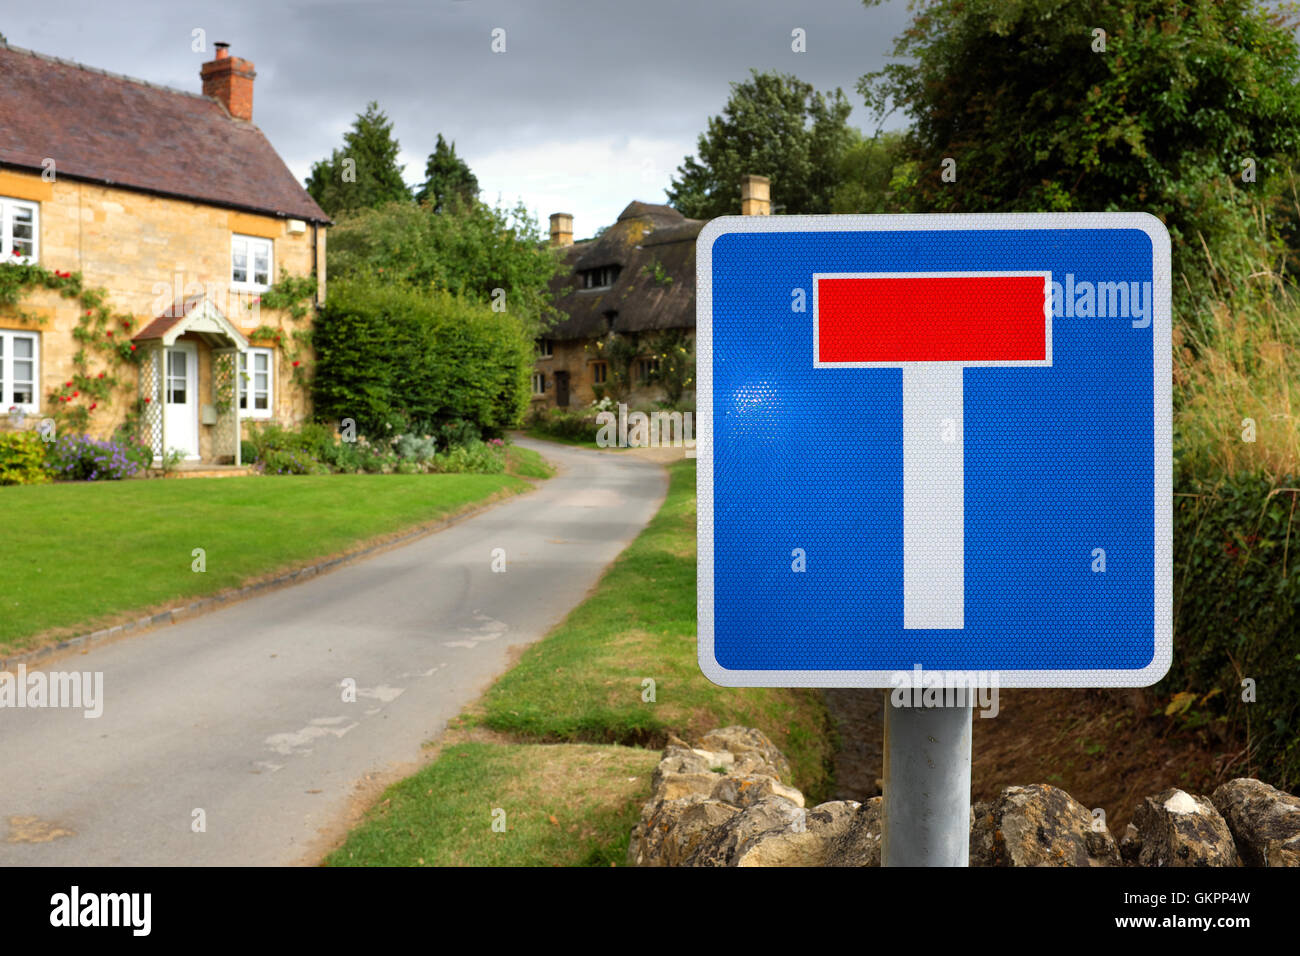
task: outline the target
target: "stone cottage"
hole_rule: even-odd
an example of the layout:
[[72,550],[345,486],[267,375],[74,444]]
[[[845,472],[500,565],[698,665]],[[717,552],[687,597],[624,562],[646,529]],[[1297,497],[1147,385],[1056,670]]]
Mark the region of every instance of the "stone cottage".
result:
[[[309,398],[299,370],[311,358],[293,335],[311,323],[310,307],[302,319],[261,306],[260,297],[282,275],[317,278],[317,300],[324,295],[327,216],[306,192],[252,120],[255,67],[218,42],[213,59],[200,67],[201,93],[177,90],[0,44],[0,256],[5,263],[36,265],[62,281],[79,272],[84,289],[102,289],[113,319],[107,330],[86,321],[85,302],[39,284],[24,283],[17,301],[0,308],[0,427],[24,427],[79,407],[86,432],[104,437],[131,419],[158,457],[173,451],[189,461],[239,463],[239,438],[253,421],[297,422],[307,417]],[[87,389],[106,375],[117,384],[110,394],[92,401]],[[125,341],[119,361],[108,347]]]
[[[634,404],[645,404],[663,397],[664,391],[656,376],[660,361],[655,347],[681,340],[693,352],[696,281],[695,242],[705,221],[686,218],[670,206],[633,201],[614,222],[594,239],[574,244],[572,215],[563,212],[550,215],[550,244],[566,248],[564,258],[571,271],[553,280],[556,309],[568,316],[539,339],[532,386],[534,407],[574,407],[587,405],[608,394]],[[742,184],[742,215],[770,215],[770,183],[766,177],[746,176]],[[681,402],[693,404],[694,388],[686,388]]]

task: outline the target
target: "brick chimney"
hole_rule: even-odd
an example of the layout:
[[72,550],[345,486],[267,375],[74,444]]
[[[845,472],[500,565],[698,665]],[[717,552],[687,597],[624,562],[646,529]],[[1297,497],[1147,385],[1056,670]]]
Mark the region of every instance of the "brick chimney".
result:
[[202,65],[201,72],[203,95],[219,99],[233,117],[252,122],[254,63],[229,55],[229,43],[216,42],[215,59]]
[[562,247],[573,245],[573,215],[568,213],[555,213],[550,215],[550,245]]
[[771,215],[770,190],[770,178],[756,175],[748,175],[742,178],[741,187],[741,214],[746,216],[755,215]]

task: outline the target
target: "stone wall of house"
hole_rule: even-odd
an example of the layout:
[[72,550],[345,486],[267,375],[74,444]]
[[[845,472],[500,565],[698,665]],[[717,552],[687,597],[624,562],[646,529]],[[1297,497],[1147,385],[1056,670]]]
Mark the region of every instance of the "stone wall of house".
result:
[[[3,170],[0,174],[0,195],[39,202],[39,262],[48,269],[82,273],[87,288],[106,288],[111,309],[135,317],[137,331],[160,313],[160,304],[201,291],[245,334],[262,325],[282,328],[287,343],[291,328],[307,326],[310,316],[298,322],[282,312],[248,308],[249,294],[241,299],[229,289],[232,232],[273,239],[273,282],[283,268],[296,277],[310,275],[312,263],[312,228],[292,236],[285,220],[72,180],[45,181],[38,175]],[[69,379],[75,369],[72,358],[79,346],[72,333],[80,313],[77,303],[44,289],[29,295],[19,308],[43,321],[32,323],[0,312],[0,327],[40,331],[41,410],[33,419],[43,417],[48,390]],[[292,370],[283,351],[277,350],[274,418],[284,422],[301,421],[309,411],[306,390],[291,384]],[[121,422],[136,392],[133,373],[130,385],[92,416],[92,432],[107,435]],[[211,401],[210,356],[200,347],[200,401]],[[324,293],[325,229],[317,229],[317,273]],[[91,374],[104,368],[92,354]]]
[[[628,863],[645,866],[880,866],[882,797],[863,802],[835,801],[808,808],[803,794],[789,784],[790,764],[762,732],[740,726],[711,731],[693,745],[672,737],[652,778],[653,791],[631,836]],[[1300,799],[1252,778],[1240,778],[1221,785],[1208,798],[1173,788],[1142,799],[1132,821],[1118,841],[1091,812],[1062,789],[1043,784],[1006,787],[996,799],[971,807],[970,866],[1245,866],[1300,867]]]

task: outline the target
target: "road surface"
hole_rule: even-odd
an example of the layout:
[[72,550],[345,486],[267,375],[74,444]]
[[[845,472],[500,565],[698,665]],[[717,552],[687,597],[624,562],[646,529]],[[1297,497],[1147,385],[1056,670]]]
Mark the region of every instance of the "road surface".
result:
[[[667,488],[661,467],[636,457],[519,440],[561,465],[562,471],[537,489],[432,535],[295,585],[157,630],[32,667],[39,670],[103,672],[103,716],[88,720],[80,710],[0,708],[0,865],[278,865],[315,862],[380,783],[416,768],[424,745],[508,667],[508,648],[538,640],[575,606],[657,510]],[[506,572],[491,570],[495,548],[505,549]],[[347,679],[355,680],[356,702],[343,702]],[[199,810],[206,830],[193,831]]]

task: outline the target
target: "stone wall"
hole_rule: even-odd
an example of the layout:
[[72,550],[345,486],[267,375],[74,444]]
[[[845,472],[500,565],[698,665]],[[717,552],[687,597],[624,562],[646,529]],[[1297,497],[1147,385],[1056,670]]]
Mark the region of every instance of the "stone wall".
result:
[[[631,836],[629,864],[645,866],[880,866],[881,796],[864,802],[834,801],[807,809],[803,794],[790,785],[790,763],[762,732],[750,728],[729,727],[709,732],[694,746],[674,737],[665,750],[652,779],[653,792]],[[1208,798],[1173,788],[1143,799],[1120,841],[1069,793],[1046,784],[1007,787],[997,799],[972,806],[970,866],[1300,866],[1300,799],[1253,779],[1241,778],[1222,784]]]

